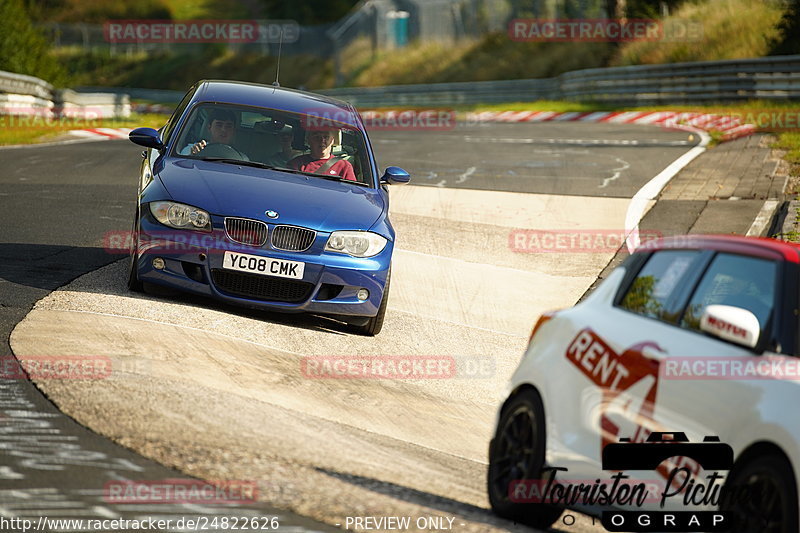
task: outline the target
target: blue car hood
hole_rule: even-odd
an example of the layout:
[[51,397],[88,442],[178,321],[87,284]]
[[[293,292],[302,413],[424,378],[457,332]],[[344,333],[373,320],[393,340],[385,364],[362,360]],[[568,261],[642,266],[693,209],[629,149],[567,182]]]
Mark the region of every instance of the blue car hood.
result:
[[325,232],[344,229],[367,230],[381,217],[385,209],[385,203],[380,191],[372,188],[319,178],[250,167],[188,159],[171,159],[166,161],[158,175],[168,193],[174,201],[191,205],[209,211],[212,215],[245,217],[268,221],[264,211],[270,210],[277,211],[280,216],[273,222],[303,226]]

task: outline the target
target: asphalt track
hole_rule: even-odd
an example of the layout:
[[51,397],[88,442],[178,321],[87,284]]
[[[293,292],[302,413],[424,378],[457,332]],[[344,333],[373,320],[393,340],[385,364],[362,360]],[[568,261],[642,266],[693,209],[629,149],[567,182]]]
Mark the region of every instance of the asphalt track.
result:
[[[471,357],[497,353],[491,376],[450,385],[358,384],[283,383],[281,409],[293,408],[296,416],[275,424],[290,432],[299,421],[317,424],[318,433],[297,431],[308,439],[326,440],[361,451],[380,449],[384,462],[395,448],[398,465],[382,474],[373,461],[360,461],[314,441],[330,460],[311,461],[291,439],[270,450],[312,467],[327,477],[359,488],[361,498],[395,498],[464,519],[462,529],[507,530],[515,526],[487,515],[479,480],[492,413],[536,314],[546,307],[573,303],[602,269],[611,254],[596,254],[566,262],[563,254],[518,254],[505,246],[510,227],[621,228],[627,201],[642,185],[695,144],[686,134],[639,126],[556,124],[475,125],[446,132],[372,132],[378,162],[406,167],[418,185],[393,192],[393,220],[401,236],[395,269],[401,272],[386,330],[377,340],[352,339],[321,318],[272,316],[226,308],[196,298],[131,298],[120,289],[119,264],[74,281],[71,289],[55,293],[16,335],[25,349],[58,354],[70,349],[104,349],[81,336],[87,323],[119,333],[119,322],[104,322],[106,315],[125,315],[129,321],[155,315],[160,323],[150,325],[152,336],[175,337],[177,328],[188,326],[266,346],[273,359],[254,371],[261,378],[290,373],[291,354],[459,353]],[[106,232],[128,230],[132,213],[140,149],[123,141],[0,150],[0,228],[0,321],[3,357],[10,355],[9,334],[39,300],[74,279],[120,259],[103,249]],[[142,508],[109,504],[102,499],[104,482],[114,479],[161,479],[177,475],[85,429],[60,413],[24,379],[0,381],[0,401],[4,414],[0,441],[6,460],[0,466],[0,516],[120,516],[213,514],[281,515],[282,531],[293,525],[306,530],[326,530],[330,527],[266,507],[237,508],[164,505]],[[253,454],[247,446],[231,449],[227,460],[207,451],[220,443],[187,433],[170,445],[198,450],[171,454],[157,445],[182,424],[180,413],[205,397],[196,391],[215,388],[199,373],[184,385],[185,403],[167,399],[162,403],[132,405],[127,401],[148,388],[138,375],[107,389],[93,388],[88,398],[76,383],[41,384],[56,403],[92,429],[191,474],[229,476],[242,470],[224,468],[240,453]],[[377,423],[365,412],[346,420],[347,403],[367,398],[373,406],[397,416]],[[486,275],[509,278],[494,289],[509,297],[503,305],[479,305]],[[313,490],[305,508],[265,488],[266,499],[326,520],[326,509],[313,509]],[[236,402],[220,402],[218,416],[225,416],[225,408],[242,409],[240,417],[279,415],[278,408],[253,414]],[[432,469],[403,484],[402,472],[416,463]],[[479,421],[474,435],[449,434],[471,417]],[[522,283],[543,295],[535,301],[512,292]],[[423,306],[416,292],[431,279],[437,280]],[[438,429],[401,420],[411,415],[430,418]],[[203,430],[232,436],[209,420],[197,421]],[[128,337],[130,352],[148,344],[146,338]],[[250,390],[249,402],[268,401],[264,390]],[[368,514],[361,505],[331,515]],[[245,354],[251,365],[263,365],[262,354]],[[184,317],[194,307],[209,323]],[[138,412],[143,419],[128,425],[119,420]],[[174,382],[146,392],[157,397]],[[241,376],[224,387],[243,387]],[[462,280],[474,280],[477,290],[463,286]],[[451,492],[462,481],[465,495]],[[388,514],[376,503],[371,514]],[[312,387],[322,389],[324,398],[316,397]],[[244,388],[259,389],[258,379]],[[460,339],[448,345],[441,338]]]
[[[3,235],[0,247],[0,328],[2,332],[0,356],[7,373],[10,366],[9,333],[27,313],[35,302],[80,275],[119,259],[104,251],[101,238],[106,232],[126,226],[136,193],[137,152],[132,144],[125,142],[87,143],[0,150],[0,212],[0,225]],[[0,450],[0,518],[92,518],[105,519],[159,516],[175,519],[196,516],[278,516],[284,529],[303,531],[332,531],[329,527],[267,507],[183,504],[161,504],[149,507],[106,502],[104,484],[113,480],[160,480],[187,476],[147,460],[89,431],[62,414],[25,379],[0,379]],[[0,522],[0,532],[23,530]],[[39,531],[57,531],[49,527]]]
[[630,198],[647,181],[698,142],[698,136],[651,126],[551,122],[542,124],[479,124],[431,134],[406,131],[383,131],[370,134],[379,161],[408,167],[416,184],[453,188],[581,196]]

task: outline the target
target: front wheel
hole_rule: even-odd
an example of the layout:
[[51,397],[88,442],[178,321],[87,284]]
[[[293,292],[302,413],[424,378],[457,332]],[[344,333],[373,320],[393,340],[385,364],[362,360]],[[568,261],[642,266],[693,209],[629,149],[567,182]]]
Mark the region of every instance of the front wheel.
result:
[[351,329],[356,333],[368,336],[376,336],[382,329],[388,303],[391,273],[391,270],[387,276],[387,280],[384,288],[382,300],[377,313],[375,317],[370,317],[364,325],[355,325],[351,324]]
[[741,466],[737,466],[730,475],[727,485],[730,491],[730,500],[724,500],[723,508],[732,514],[733,531],[737,533],[794,533],[798,531],[798,509],[797,490],[792,468],[788,461],[779,455],[766,455],[752,460]]
[[512,482],[523,480],[523,488],[534,486],[542,477],[546,443],[543,405],[539,394],[533,390],[527,389],[517,394],[503,410],[493,439],[490,444],[488,473],[487,480],[489,500],[494,513],[502,517],[537,528],[546,529],[558,519],[562,512],[562,508],[533,501],[525,495],[512,499],[510,492]]
[[134,219],[131,237],[131,244],[129,254],[129,264],[127,286],[128,290],[138,293],[144,293],[144,286],[143,282],[139,280],[137,271],[138,259],[138,226],[137,222],[138,216],[138,211]]

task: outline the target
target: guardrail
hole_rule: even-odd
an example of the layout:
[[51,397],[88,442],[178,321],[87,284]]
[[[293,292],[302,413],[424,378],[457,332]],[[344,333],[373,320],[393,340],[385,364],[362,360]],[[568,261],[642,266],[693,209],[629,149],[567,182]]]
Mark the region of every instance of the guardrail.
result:
[[56,90],[48,83],[36,77],[0,71],[0,115],[33,115],[45,117],[61,116],[78,117],[91,119],[117,117],[129,117],[131,112],[130,99],[127,94],[97,93],[80,93],[68,89]]
[[[359,108],[407,106],[447,106],[463,104],[526,102],[541,100],[584,101],[623,106],[728,102],[754,99],[787,100],[800,98],[800,55],[751,59],[618,67],[580,70],[566,73],[554,78],[476,82],[400,85],[376,87],[327,89],[316,92],[349,101]],[[167,101],[178,101],[182,92],[144,89],[113,89],[91,88],[104,94],[94,94],[92,104],[87,104],[85,93],[67,93],[52,90],[52,86],[40,79],[0,71],[0,114],[11,113],[22,108],[40,108],[57,114],[65,108],[73,110],[92,107],[94,113],[102,109],[102,116],[128,116],[130,112],[129,92],[135,97]]]
[[525,102],[545,99],[554,100],[585,101],[627,106],[661,104],[711,103],[753,99],[786,100],[800,98],[800,55],[751,59],[602,68],[569,72],[554,78],[519,80],[404,85],[364,88],[341,88],[317,91],[323,94],[349,101],[358,107],[477,104],[484,103]]
[[126,94],[120,94],[96,92],[88,93],[78,92],[68,89],[56,91],[54,96],[55,112],[62,116],[79,116],[89,118],[128,118],[131,113],[130,97]]

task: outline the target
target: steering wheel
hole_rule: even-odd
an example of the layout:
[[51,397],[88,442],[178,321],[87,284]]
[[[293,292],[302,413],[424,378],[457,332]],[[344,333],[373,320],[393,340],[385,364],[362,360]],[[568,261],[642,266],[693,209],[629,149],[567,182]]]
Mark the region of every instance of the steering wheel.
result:
[[198,153],[205,157],[217,157],[233,159],[247,160],[248,158],[241,152],[229,145],[221,143],[209,143]]

